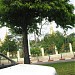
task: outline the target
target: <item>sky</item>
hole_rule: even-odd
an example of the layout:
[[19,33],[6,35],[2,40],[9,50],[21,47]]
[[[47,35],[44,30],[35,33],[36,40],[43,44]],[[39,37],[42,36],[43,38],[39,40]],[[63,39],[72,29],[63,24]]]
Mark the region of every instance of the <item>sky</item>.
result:
[[5,36],[6,32],[6,27],[2,27],[4,28],[0,28],[0,38],[2,41]]
[[[43,26],[42,31],[42,36],[44,36],[46,34],[50,33],[50,23],[48,24]],[[8,33],[8,28],[4,27],[2,28],[0,28],[0,39],[3,41],[7,30]],[[63,29],[59,28],[61,27],[57,28],[56,29],[56,25],[54,21],[52,24],[53,24],[53,30],[56,31],[58,30],[59,31],[62,33],[63,33]],[[68,29],[67,33],[68,35],[74,32],[75,34],[75,28],[71,29]],[[30,39],[34,39],[34,34],[31,34],[29,35]],[[75,0],[70,0],[70,4],[71,2],[75,7]],[[75,14],[75,11],[74,12]]]

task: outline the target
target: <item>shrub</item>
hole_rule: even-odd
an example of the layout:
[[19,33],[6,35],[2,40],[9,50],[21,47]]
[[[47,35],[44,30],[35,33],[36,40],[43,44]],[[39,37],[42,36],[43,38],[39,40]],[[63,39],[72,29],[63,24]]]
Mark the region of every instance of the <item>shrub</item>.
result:
[[40,56],[41,55],[41,51],[40,48],[34,47],[32,49],[31,47],[31,52],[32,56]]

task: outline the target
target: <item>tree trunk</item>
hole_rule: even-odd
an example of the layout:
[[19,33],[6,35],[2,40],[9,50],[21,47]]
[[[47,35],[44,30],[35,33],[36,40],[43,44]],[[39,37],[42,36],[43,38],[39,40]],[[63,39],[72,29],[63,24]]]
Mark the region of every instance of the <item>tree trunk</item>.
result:
[[28,35],[27,30],[23,30],[23,45],[24,57],[24,64],[30,64],[29,52],[28,47],[28,38],[27,33]]

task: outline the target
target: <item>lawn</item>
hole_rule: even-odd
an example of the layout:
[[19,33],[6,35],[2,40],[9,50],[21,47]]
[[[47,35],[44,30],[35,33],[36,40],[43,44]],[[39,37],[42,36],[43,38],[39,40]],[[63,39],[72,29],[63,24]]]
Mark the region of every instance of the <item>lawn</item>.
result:
[[67,62],[59,63],[49,64],[45,64],[45,66],[50,66],[55,67],[56,71],[57,71],[58,75],[75,75],[75,62],[74,61],[72,62]]

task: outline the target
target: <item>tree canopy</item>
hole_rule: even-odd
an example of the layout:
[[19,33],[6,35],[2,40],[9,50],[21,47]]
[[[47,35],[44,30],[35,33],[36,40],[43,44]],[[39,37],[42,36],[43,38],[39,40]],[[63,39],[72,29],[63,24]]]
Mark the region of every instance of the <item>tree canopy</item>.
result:
[[37,24],[36,26],[37,22],[43,21],[39,18],[48,18],[49,21],[53,21],[54,20],[57,24],[58,25],[59,25],[63,27],[67,26],[65,25],[70,25],[74,26],[74,21],[75,15],[73,13],[74,8],[72,4],[69,4],[69,0],[43,0],[45,1],[39,0],[0,0],[0,17],[1,15],[0,20],[4,24],[5,21],[7,23],[9,27],[13,27],[14,28],[18,27],[24,29],[30,30],[30,29],[32,30],[37,29]]
[[65,25],[69,25],[74,26],[75,22],[75,15],[73,14],[74,6],[71,4],[69,4],[69,0],[0,0],[0,20],[1,26],[6,26],[11,28],[15,30],[20,33],[20,32],[22,33],[23,31],[23,36],[24,36],[23,40],[24,48],[25,59],[26,61],[24,62],[29,63],[29,60],[26,60],[27,59],[29,58],[28,51],[28,46],[27,35],[29,31],[31,32],[35,30],[36,30],[37,34],[38,32],[38,28],[37,24],[39,21],[39,23],[41,22],[43,18],[48,19],[50,22],[54,20],[57,24],[59,27],[59,25],[64,28],[67,26]]

